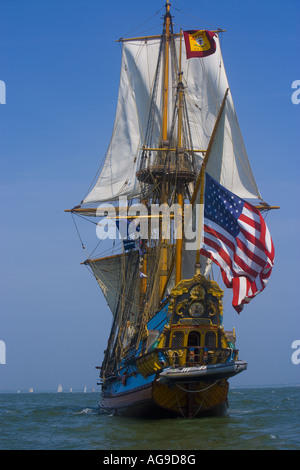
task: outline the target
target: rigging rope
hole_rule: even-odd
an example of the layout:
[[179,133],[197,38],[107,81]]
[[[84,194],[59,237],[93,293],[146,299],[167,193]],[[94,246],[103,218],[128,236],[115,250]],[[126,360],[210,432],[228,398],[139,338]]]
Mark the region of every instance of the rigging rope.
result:
[[71,211],[72,219],[73,221],[78,235],[83,249],[85,249],[85,246],[84,245],[81,237],[76,223],[74,217],[73,213]]
[[201,21],[209,26],[213,28],[218,29],[215,25],[212,24],[207,22],[208,21],[204,21],[204,20],[199,18],[194,15],[188,13],[175,7],[173,7],[175,10],[198,21],[198,20]]
[[194,390],[190,390],[186,389],[178,384],[177,382],[176,385],[176,386],[182,390],[189,393],[194,393],[203,392],[209,389],[215,385],[219,380],[219,379],[217,380],[213,383],[211,384],[207,387],[203,389]]
[[125,37],[130,35],[135,31],[152,19],[156,16],[161,12],[163,8],[162,8],[158,10],[154,15],[149,18],[133,29],[126,34]]

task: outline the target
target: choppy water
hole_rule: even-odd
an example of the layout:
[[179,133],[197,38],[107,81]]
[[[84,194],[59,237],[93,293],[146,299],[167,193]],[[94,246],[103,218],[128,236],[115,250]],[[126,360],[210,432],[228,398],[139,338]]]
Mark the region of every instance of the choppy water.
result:
[[231,449],[272,450],[300,450],[300,387],[288,387],[269,388],[234,388],[229,391],[229,416],[221,418],[206,418],[190,420],[180,419],[148,420],[124,418],[99,414],[97,405],[98,397],[97,393],[0,393],[0,450],[115,450],[213,450]]

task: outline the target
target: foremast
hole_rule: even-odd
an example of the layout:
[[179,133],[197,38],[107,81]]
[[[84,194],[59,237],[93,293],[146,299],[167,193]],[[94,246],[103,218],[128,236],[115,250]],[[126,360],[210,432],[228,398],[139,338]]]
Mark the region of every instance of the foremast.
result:
[[[187,185],[195,180],[196,174],[193,159],[193,148],[189,130],[188,115],[185,111],[186,123],[185,127],[186,135],[183,135],[184,95],[184,88],[182,80],[181,60],[182,48],[182,32],[180,32],[180,41],[179,62],[177,56],[174,41],[174,37],[173,26],[169,0],[166,4],[163,33],[161,39],[161,52],[163,56],[163,97],[161,131],[161,140],[159,148],[149,146],[146,140],[137,177],[145,186],[152,185],[153,189],[148,196],[148,201],[170,206],[175,202],[179,207],[182,216],[184,200],[188,196]],[[159,285],[159,302],[163,299],[170,276],[174,270],[175,286],[182,278],[182,264],[183,226],[176,226],[177,237],[170,246],[170,240],[164,237],[167,227],[162,226],[163,221],[160,225],[160,241],[159,250],[160,254]],[[173,104],[170,99],[170,76],[175,74],[177,82],[175,99]],[[147,132],[153,122],[153,117],[150,110]],[[173,66],[174,70],[170,71],[170,56],[173,56]],[[171,264],[169,258],[173,245],[173,252]],[[151,160],[152,152],[156,153],[156,158]],[[156,80],[159,72],[158,66]],[[177,120],[177,131],[175,129]],[[154,94],[156,89],[154,85]]]

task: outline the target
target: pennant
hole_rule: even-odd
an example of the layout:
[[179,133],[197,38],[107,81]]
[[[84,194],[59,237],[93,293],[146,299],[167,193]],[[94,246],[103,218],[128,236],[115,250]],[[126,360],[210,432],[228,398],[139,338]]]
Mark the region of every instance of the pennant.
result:
[[210,31],[204,30],[192,30],[183,32],[185,41],[186,49],[187,59],[194,57],[203,57],[208,56],[212,54],[216,51],[216,44],[213,38],[215,35],[215,33]]

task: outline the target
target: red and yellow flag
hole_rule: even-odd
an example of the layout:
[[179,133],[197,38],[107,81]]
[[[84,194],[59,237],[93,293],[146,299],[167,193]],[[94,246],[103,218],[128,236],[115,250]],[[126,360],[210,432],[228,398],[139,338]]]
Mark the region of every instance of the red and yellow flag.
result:
[[215,33],[210,31],[204,30],[192,30],[183,32],[186,46],[187,59],[194,57],[203,57],[208,56],[214,53],[216,49],[216,44],[213,38],[215,35]]

